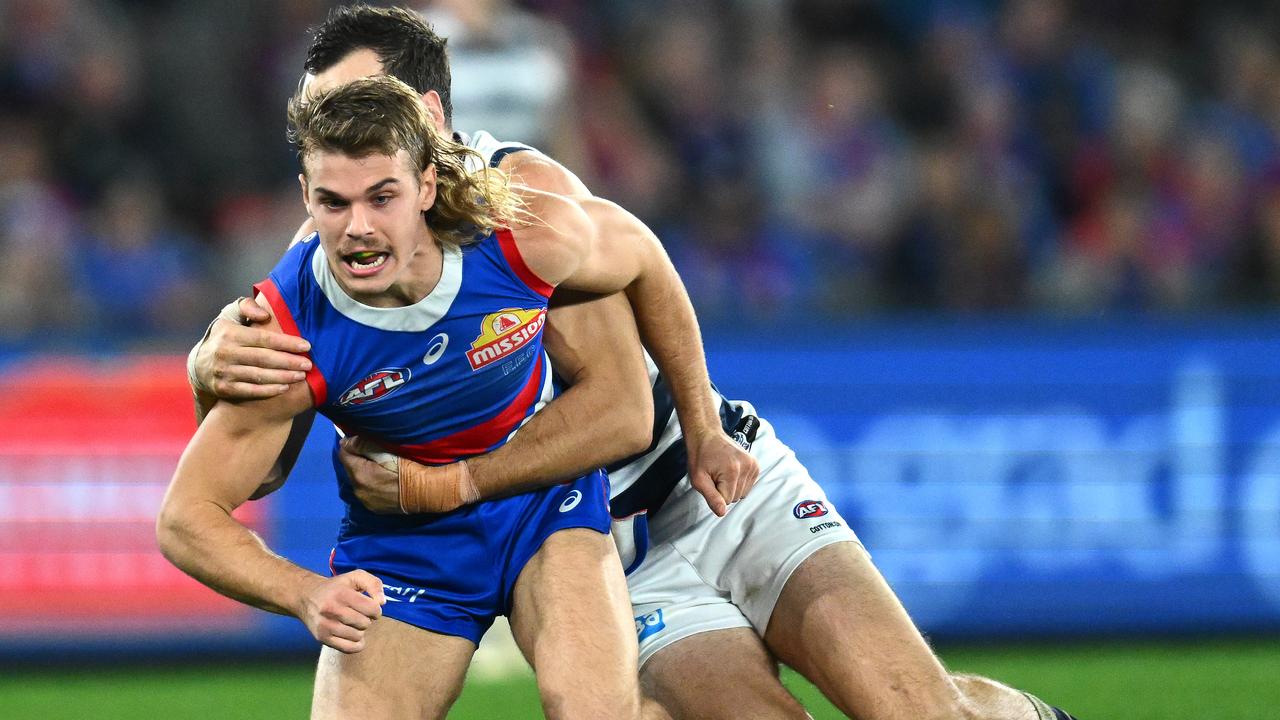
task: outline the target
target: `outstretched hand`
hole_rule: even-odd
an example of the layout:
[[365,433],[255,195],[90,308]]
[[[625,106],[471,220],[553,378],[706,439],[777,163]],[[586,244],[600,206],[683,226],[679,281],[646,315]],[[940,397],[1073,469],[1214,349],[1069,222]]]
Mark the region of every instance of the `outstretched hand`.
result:
[[312,362],[301,354],[309,351],[310,345],[306,340],[279,332],[269,331],[258,327],[270,321],[272,315],[251,298],[241,298],[224,307],[195,352],[189,370],[193,387],[221,399],[236,401],[275,397],[285,392],[291,384],[304,380]]

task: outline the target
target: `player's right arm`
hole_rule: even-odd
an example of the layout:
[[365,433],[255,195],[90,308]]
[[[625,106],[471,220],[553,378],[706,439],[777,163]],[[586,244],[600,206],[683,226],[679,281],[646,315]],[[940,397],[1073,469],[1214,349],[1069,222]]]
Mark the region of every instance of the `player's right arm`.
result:
[[329,579],[298,566],[273,553],[256,534],[236,520],[231,513],[266,481],[290,434],[294,417],[312,407],[309,388],[301,382],[275,398],[240,403],[218,402],[202,424],[182,455],[157,517],[157,539],[162,553],[180,569],[222,594],[268,611],[297,616],[320,642],[344,652],[357,652],[363,648],[363,633],[381,613],[382,585],[374,576],[359,570]]

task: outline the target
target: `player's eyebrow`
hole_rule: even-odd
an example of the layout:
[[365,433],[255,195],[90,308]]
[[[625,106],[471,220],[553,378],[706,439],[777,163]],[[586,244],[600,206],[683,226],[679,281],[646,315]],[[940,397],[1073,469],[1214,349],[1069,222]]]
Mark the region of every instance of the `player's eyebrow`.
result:
[[365,194],[372,194],[383,188],[385,186],[389,184],[394,184],[399,182],[397,178],[389,177],[378,182],[366,189]]
[[[370,186],[364,192],[365,195],[373,194],[388,184],[399,184],[399,179],[392,177],[388,177]],[[346,199],[340,194],[322,186],[318,186],[313,189],[316,194],[327,198],[342,200]]]

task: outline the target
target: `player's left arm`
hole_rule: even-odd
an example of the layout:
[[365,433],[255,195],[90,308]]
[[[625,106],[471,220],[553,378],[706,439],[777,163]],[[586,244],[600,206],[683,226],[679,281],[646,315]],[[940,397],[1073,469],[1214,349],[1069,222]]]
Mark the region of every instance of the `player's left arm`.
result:
[[526,196],[530,211],[539,219],[515,237],[529,269],[547,282],[568,289],[602,294],[625,290],[634,312],[641,339],[670,384],[688,449],[690,478],[694,487],[706,497],[715,513],[723,515],[729,504],[743,497],[758,478],[759,466],[752,457],[729,439],[722,427],[706,365],[700,331],[692,304],[681,280],[658,238],[637,218],[614,203],[594,197],[569,198],[530,191]]

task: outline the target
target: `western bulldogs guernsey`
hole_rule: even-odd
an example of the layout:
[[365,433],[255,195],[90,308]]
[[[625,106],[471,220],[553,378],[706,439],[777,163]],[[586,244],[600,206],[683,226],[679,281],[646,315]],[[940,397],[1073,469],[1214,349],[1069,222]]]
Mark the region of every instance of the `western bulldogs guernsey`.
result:
[[[434,289],[416,305],[378,309],[355,302],[339,287],[316,234],[291,247],[267,279],[254,287],[267,299],[284,331],[310,340],[313,368],[306,377],[317,409],[342,430],[376,441],[397,454],[428,464],[445,464],[502,446],[526,419],[555,395],[551,369],[541,342],[551,288],[525,267],[510,231],[498,230],[466,248],[445,248],[441,278]],[[386,615],[434,631],[478,640],[498,613],[507,613],[512,585],[524,565],[550,534],[572,526],[608,532],[607,483],[598,471],[569,484],[509,498],[480,503],[445,514],[409,516],[372,514],[358,502],[335,455],[340,495],[348,507],[330,565],[336,574],[360,567],[382,578],[387,593]]]
[[[624,566],[629,574],[643,559],[646,542],[645,515],[653,515],[659,510],[673,489],[687,475],[688,457],[670,388],[646,350],[644,354],[652,387],[654,407],[654,420],[651,445],[643,452],[615,463],[607,468],[612,495],[611,512],[618,519],[613,529]],[[456,133],[456,139],[477,152],[490,167],[496,167],[509,154],[537,150],[525,144],[499,141],[487,132],[480,131],[473,134]],[[727,400],[716,391],[720,404],[721,422],[727,432],[732,432],[744,414],[742,406]],[[479,167],[469,167],[474,173]]]

